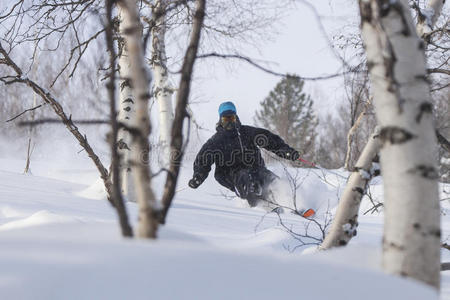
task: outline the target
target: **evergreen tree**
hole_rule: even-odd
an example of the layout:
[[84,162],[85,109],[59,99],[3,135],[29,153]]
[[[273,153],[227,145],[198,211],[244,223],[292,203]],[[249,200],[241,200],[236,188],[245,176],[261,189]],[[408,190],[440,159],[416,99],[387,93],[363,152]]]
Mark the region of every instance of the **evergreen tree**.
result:
[[298,76],[290,75],[281,80],[262,102],[260,110],[256,112],[255,121],[258,125],[263,127],[279,135],[291,146],[298,150],[302,157],[312,160],[314,157],[315,140],[317,135],[316,130],[318,121],[313,109],[313,101],[310,96],[303,92],[304,82]]

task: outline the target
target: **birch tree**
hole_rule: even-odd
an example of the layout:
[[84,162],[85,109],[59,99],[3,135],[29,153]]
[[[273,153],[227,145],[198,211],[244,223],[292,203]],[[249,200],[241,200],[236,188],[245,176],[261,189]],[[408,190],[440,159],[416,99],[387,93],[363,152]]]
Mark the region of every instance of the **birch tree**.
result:
[[166,11],[167,0],[157,0],[152,10],[152,13],[155,23],[152,29],[152,58],[151,60],[154,77],[153,94],[158,104],[159,112],[159,137],[160,155],[162,167],[169,170],[170,164],[170,157],[171,127],[174,117],[173,112],[172,97],[174,90],[169,81],[167,65],[167,60],[165,46],[166,22],[165,20],[166,16],[165,9]]
[[108,89],[108,94],[110,101],[110,115],[111,131],[110,138],[111,160],[111,173],[113,177],[112,180],[112,197],[119,216],[119,221],[123,236],[128,237],[134,236],[128,220],[128,216],[120,186],[121,178],[119,170],[119,164],[120,158],[117,145],[119,125],[117,121],[116,102],[115,69],[116,71],[116,53],[113,40],[113,24],[112,20],[113,0],[106,0],[106,15],[107,19],[106,30],[106,35],[107,47],[109,52],[110,64],[109,80],[107,85]]
[[420,37],[426,40],[428,40],[439,17],[441,13],[445,0],[429,0],[426,8],[421,10],[416,6],[418,14],[416,29],[419,36]]
[[377,0],[358,0],[361,16],[361,32],[364,43],[374,99],[374,105],[380,130],[381,152],[381,169],[384,181],[385,215],[385,223],[383,241],[383,267],[386,272],[416,279],[426,283],[438,289],[440,278],[440,217],[437,180],[437,172],[435,159],[436,141],[432,120],[429,83],[426,79],[426,67],[423,41],[418,38],[406,0],[395,1]]
[[377,161],[377,155],[380,149],[379,129],[377,127],[367,143],[353,169],[341,198],[330,230],[320,247],[323,250],[345,245],[356,235],[357,231],[359,210],[362,198],[366,193],[369,183],[373,177],[379,175],[379,170]]
[[139,213],[138,236],[145,238],[156,238],[158,223],[156,216],[157,212],[155,196],[151,187],[151,173],[148,158],[150,148],[148,138],[151,131],[151,126],[148,113],[150,92],[149,91],[149,85],[152,77],[145,67],[144,52],[142,42],[142,28],[135,0],[122,0],[117,3],[122,10],[124,39],[128,53],[130,68],[132,92],[135,103],[136,113],[135,117],[132,121],[132,127],[127,129],[132,133],[131,146],[137,150],[131,152],[130,162],[135,186],[136,198],[139,208]]
[[126,199],[129,201],[135,202],[134,188],[133,181],[131,174],[131,167],[130,163],[132,148],[131,134],[125,127],[132,127],[132,122],[135,118],[135,100],[131,88],[131,79],[129,53],[124,38],[125,34],[125,30],[123,18],[124,13],[121,7],[118,8],[119,24],[119,49],[118,58],[119,80],[119,105],[118,122],[124,125],[119,129],[118,136],[118,141],[117,145],[120,156],[119,162],[119,169],[121,180],[121,190]]

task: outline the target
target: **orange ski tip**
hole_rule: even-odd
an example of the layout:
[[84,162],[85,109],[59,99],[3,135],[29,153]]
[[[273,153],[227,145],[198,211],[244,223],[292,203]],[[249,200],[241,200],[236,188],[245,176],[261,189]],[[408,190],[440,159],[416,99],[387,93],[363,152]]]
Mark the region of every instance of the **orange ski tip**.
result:
[[308,210],[304,211],[302,216],[306,218],[313,216],[315,213],[316,212],[312,209],[306,209]]

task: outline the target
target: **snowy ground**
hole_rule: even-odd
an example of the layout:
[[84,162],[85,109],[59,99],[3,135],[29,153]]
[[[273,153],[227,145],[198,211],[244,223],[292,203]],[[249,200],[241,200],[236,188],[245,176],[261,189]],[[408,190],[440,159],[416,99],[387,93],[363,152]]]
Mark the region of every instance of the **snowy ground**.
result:
[[[190,163],[183,168],[177,195],[170,212],[167,225],[161,228],[158,241],[121,239],[115,213],[104,199],[95,171],[85,159],[78,163],[63,161],[33,161],[33,175],[22,175],[24,161],[0,158],[0,299],[325,299],[421,299],[439,299],[438,295],[429,288],[416,282],[383,274],[380,269],[380,247],[382,232],[382,214],[362,214],[372,206],[366,198],[362,206],[358,234],[346,248],[316,253],[313,246],[301,246],[302,242],[290,235],[276,214],[268,214],[262,209],[248,207],[238,199],[224,196],[211,175],[197,191],[186,188],[185,184],[191,174]],[[335,207],[343,180],[334,174],[326,174],[326,183],[321,173],[303,170],[297,175],[301,186],[297,194],[300,206],[315,208],[318,212],[316,220],[322,225]],[[283,224],[294,232],[304,234],[308,225],[308,234],[319,239],[322,234],[316,225],[290,213],[283,213],[281,217]],[[450,299],[450,276],[443,272],[441,299]],[[442,217],[444,240],[450,233],[450,224],[446,215]],[[128,203],[130,218],[136,225],[136,204]],[[371,188],[375,199],[382,193],[379,179]],[[450,261],[450,250],[442,253],[443,261]],[[315,242],[310,238],[301,238],[304,243]],[[277,174],[282,175],[282,169],[276,168]]]

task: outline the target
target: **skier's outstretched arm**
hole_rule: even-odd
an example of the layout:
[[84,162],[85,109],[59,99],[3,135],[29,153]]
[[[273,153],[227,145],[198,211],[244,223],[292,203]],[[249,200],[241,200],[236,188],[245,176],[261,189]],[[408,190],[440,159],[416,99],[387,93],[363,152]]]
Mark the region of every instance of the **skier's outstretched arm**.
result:
[[214,162],[214,155],[213,140],[209,139],[202,147],[195,159],[193,167],[194,171],[193,177],[188,183],[191,188],[196,188],[202,184],[207,177],[211,169],[211,167]]
[[287,144],[284,141],[281,137],[277,135],[272,133],[268,130],[261,128],[252,127],[254,135],[254,141],[256,145],[270,151],[274,153],[278,156],[282,158],[295,161],[299,159],[300,156],[298,152]]

